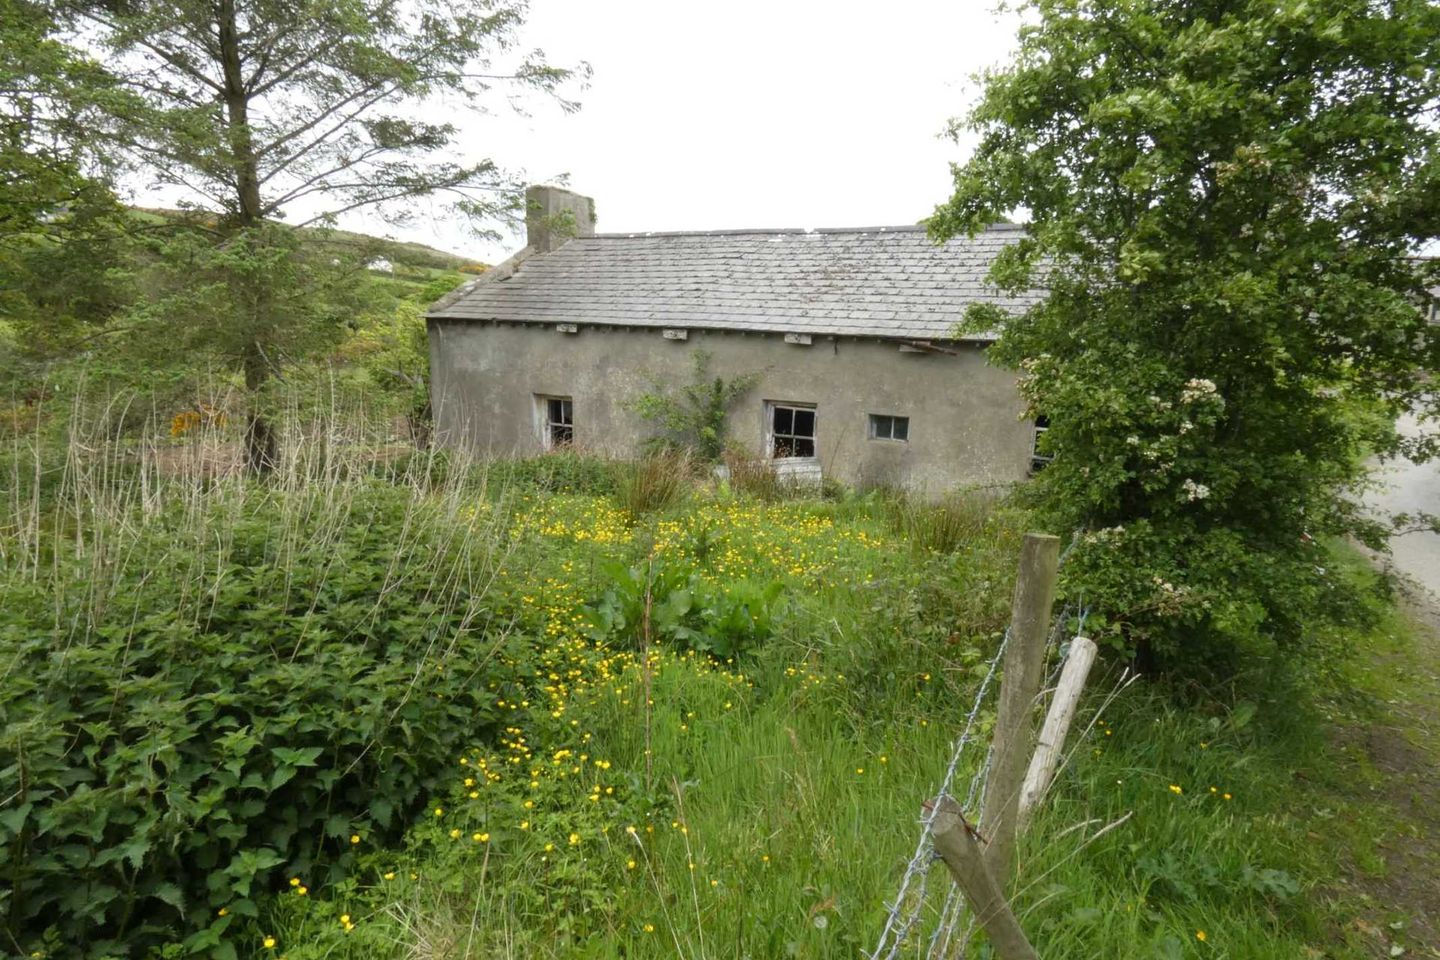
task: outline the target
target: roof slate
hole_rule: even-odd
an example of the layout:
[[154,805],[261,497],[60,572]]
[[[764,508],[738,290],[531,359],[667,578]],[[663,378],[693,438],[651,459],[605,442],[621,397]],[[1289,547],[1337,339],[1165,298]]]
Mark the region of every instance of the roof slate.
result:
[[798,231],[730,231],[706,233],[613,234],[573,239],[551,253],[527,257],[505,276],[483,277],[431,309],[431,318],[544,324],[561,323],[726,330],[913,339],[954,339],[953,328],[971,302],[993,303],[1013,313],[1039,300],[1039,290],[1007,298],[984,281],[996,252],[1023,236],[1020,226],[995,226],[972,239],[958,238],[936,247],[920,227]]

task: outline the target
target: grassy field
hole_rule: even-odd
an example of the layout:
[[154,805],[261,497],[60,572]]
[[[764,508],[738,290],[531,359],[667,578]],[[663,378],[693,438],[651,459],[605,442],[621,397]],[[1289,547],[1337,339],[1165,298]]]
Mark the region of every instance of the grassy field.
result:
[[[18,446],[11,452],[4,538],[5,764],[38,764],[41,728],[56,734],[52,784],[27,783],[1,819],[9,876],[45,876],[46,857],[79,857],[58,883],[94,872],[92,891],[130,885],[84,932],[20,918],[20,893],[3,902],[17,953],[125,950],[286,957],[858,957],[873,947],[916,839],[919,803],[931,794],[1005,622],[1024,512],[991,498],[958,496],[935,508],[880,493],[823,499],[761,496],[712,483],[657,484],[668,472],[561,457],[483,467],[424,457],[377,467],[359,447],[295,449],[271,482],[196,476],[123,444],[51,462]],[[1044,958],[1370,956],[1371,942],[1348,935],[1369,905],[1333,887],[1368,842],[1363,831],[1316,833],[1319,816],[1349,818],[1361,800],[1338,792],[1346,775],[1326,747],[1363,700],[1346,669],[1274,670],[1226,690],[1188,691],[1135,684],[1099,713],[1118,668],[1101,666],[1079,721],[1071,761],[1022,844],[1016,905]],[[161,729],[151,715],[180,671],[174,652],[198,637],[224,658],[184,679],[183,702],[226,703],[220,719],[187,720],[184,743],[256,737],[279,759],[249,780],[249,760],[196,752],[192,763],[237,770],[206,793],[147,795],[187,831],[213,830],[211,875],[146,888],[159,849],[125,853],[125,817],[91,832],[91,854],[57,852],[13,810],[108,799],[117,811],[137,802],[128,777],[171,761],[126,730]],[[1351,647],[1405,647],[1405,625],[1393,615]],[[271,700],[238,717],[233,694]],[[96,662],[94,690],[77,678],[87,657]],[[918,956],[929,927],[915,931],[904,956]],[[1085,838],[1128,813],[1125,823],[1092,843]],[[293,807],[288,829],[265,819]]]

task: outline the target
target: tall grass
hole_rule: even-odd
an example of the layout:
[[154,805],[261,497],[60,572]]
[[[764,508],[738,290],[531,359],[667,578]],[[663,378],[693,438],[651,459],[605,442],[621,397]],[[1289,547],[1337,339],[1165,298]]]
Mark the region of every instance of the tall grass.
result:
[[[126,585],[145,567],[172,577],[176,616],[199,622],[235,526],[266,513],[277,585],[321,606],[346,563],[384,565],[377,597],[419,580],[424,607],[456,614],[463,627],[416,649],[409,681],[448,668],[456,644],[472,646],[506,672],[473,680],[485,708],[458,719],[473,735],[404,833],[358,843],[343,872],[306,874],[306,897],[282,880],[261,892],[255,916],[236,920],[241,955],[265,955],[264,936],[290,959],[398,957],[615,958],[857,957],[873,946],[916,838],[919,803],[931,795],[1005,616],[1023,515],[983,494],[956,494],[935,505],[896,495],[791,503],[780,490],[731,475],[729,493],[695,485],[660,460],[643,463],[617,485],[610,467],[583,461],[482,464],[456,452],[399,454],[386,425],[341,409],[321,418],[297,406],[277,420],[285,441],[278,471],[261,481],[242,474],[234,426],[203,427],[175,442],[159,419],[139,433],[117,429],[116,404],[99,411],[75,404],[61,445],[33,433],[10,437],[0,541],[6,585],[42,584],[77,601],[49,624],[62,646],[82,643],[91,627],[124,623]],[[1083,709],[1070,761],[1022,845],[1015,904],[1045,958],[1294,958],[1322,943],[1323,909],[1304,892],[1326,869],[1306,847],[1308,824],[1295,804],[1292,771],[1318,748],[1302,723],[1275,730],[1238,713],[1178,711],[1161,693],[1134,688],[1099,717],[1097,699]],[[711,528],[732,514],[770,525],[783,509],[798,529],[825,531],[849,551],[806,568],[770,538],[766,562],[786,584],[787,611],[765,648],[736,663],[668,649],[627,656],[592,637],[586,611],[606,590],[607,562],[643,563],[660,527],[695,513],[700,571],[724,584],[730,559]],[[368,485],[380,482],[406,492],[401,532],[374,557],[345,553]],[[937,865],[929,880],[934,898],[905,955],[916,956],[948,882]],[[332,553],[335,563],[301,582],[284,577],[292,558]],[[525,523],[528,512],[553,505],[565,523]],[[1093,843],[1085,838],[1128,813],[1126,823]],[[424,633],[428,614],[403,629]]]
[[684,452],[667,451],[653,453],[639,460],[619,466],[620,474],[616,495],[618,503],[633,517],[671,509],[683,500],[699,479],[699,468]]
[[8,494],[0,508],[0,762],[16,779],[0,798],[6,816],[0,866],[9,883],[0,930],[25,951],[141,952],[194,934],[222,942],[283,864],[342,871],[354,855],[337,831],[393,839],[445,756],[483,732],[483,679],[504,673],[497,654],[507,634],[492,627],[492,589],[509,551],[509,516],[484,498],[484,478],[435,486],[421,464],[383,480],[373,476],[389,451],[358,417],[277,417],[287,439],[279,468],[260,481],[242,473],[236,436],[229,425],[198,426],[179,444],[152,427],[132,433],[114,404],[95,415],[77,402],[58,431],[14,435],[5,454]]
[[897,533],[917,548],[943,554],[951,554],[979,537],[989,519],[1003,498],[996,492],[984,490],[974,491],[964,490],[952,491],[935,500],[902,490],[879,491],[884,511]]

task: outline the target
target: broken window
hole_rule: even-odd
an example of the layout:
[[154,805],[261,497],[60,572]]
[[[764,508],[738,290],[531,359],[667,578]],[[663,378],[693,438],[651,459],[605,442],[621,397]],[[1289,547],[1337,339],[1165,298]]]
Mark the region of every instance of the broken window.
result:
[[773,458],[813,458],[816,454],[816,412],[815,407],[770,403],[770,453]]
[[1048,417],[1042,415],[1037,417],[1034,422],[1034,429],[1032,443],[1031,466],[1031,473],[1037,472],[1042,469],[1054,459],[1053,454],[1041,453],[1041,439],[1049,428]]
[[871,439],[901,441],[908,442],[908,417],[874,414],[869,414],[869,435]]
[[555,450],[570,446],[574,441],[573,410],[572,399],[567,397],[540,397],[542,440],[546,449]]

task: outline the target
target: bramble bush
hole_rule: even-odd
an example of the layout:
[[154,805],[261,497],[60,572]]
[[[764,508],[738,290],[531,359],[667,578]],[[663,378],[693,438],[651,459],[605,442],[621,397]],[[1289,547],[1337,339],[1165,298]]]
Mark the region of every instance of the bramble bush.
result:
[[492,511],[467,511],[438,499],[422,503],[403,487],[373,481],[279,489],[241,484],[175,498],[150,515],[76,507],[48,558],[11,564],[0,586],[0,648],[7,650],[6,683],[0,687],[0,772],[9,793],[0,809],[0,909],[7,941],[24,949],[88,956],[136,955],[183,937],[185,952],[234,957],[226,930],[287,877],[302,873],[313,884],[340,878],[358,855],[396,837],[456,755],[492,730],[496,718],[486,685],[504,679],[502,641],[487,640],[484,586],[499,559]]

